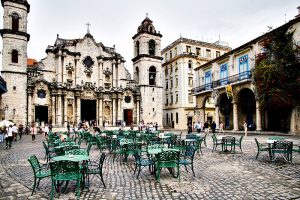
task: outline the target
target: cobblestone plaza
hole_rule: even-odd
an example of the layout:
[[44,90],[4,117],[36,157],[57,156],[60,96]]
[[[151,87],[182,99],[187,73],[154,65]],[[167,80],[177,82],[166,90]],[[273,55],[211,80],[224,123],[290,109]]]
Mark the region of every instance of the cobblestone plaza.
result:
[[[143,169],[138,180],[133,173],[134,169],[134,161],[131,157],[127,163],[118,161],[113,162],[112,156],[108,155],[105,161],[104,172],[104,179],[106,186],[105,190],[100,180],[97,176],[91,176],[91,184],[88,189],[84,189],[81,195],[80,199],[104,199],[110,194],[116,193],[116,199],[300,199],[300,153],[293,153],[293,163],[288,163],[282,162],[280,158],[274,162],[269,161],[268,153],[262,152],[257,159],[255,159],[257,148],[254,139],[255,137],[261,142],[265,142],[269,136],[257,136],[247,136],[243,141],[242,145],[243,153],[236,149],[237,153],[233,154],[225,154],[220,152],[220,147],[214,152],[212,152],[212,140],[210,135],[207,139],[207,146],[202,149],[204,155],[196,154],[194,162],[194,169],[196,177],[193,177],[191,170],[188,174],[183,167],[181,168],[180,179],[175,179],[166,171],[162,172],[160,183],[156,182],[155,177],[151,175],[148,169]],[[6,151],[4,143],[0,144],[0,158],[1,162],[0,167],[0,199],[49,199],[51,184],[50,178],[41,180],[40,186],[36,193],[31,197],[31,192],[33,181],[33,177],[32,170],[27,160],[29,155],[36,154],[40,160],[44,159],[44,152],[42,144],[43,136],[38,134],[36,143],[31,143],[31,136],[24,136],[23,139],[13,143],[12,149]],[[71,186],[69,193],[60,195],[58,199],[75,199],[74,191]],[[300,139],[289,136],[285,137],[296,144],[300,144]],[[91,151],[91,156],[94,157],[100,152],[94,145]],[[81,147],[86,147],[84,143]]]

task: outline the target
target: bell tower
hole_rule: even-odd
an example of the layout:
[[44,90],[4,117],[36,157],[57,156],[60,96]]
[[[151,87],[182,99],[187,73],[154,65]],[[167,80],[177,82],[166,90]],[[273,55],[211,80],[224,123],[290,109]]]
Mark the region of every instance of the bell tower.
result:
[[27,46],[30,36],[27,32],[27,16],[31,7],[26,0],[1,0],[1,3],[4,10],[3,15],[3,27],[0,31],[3,40],[2,59],[2,75],[7,84],[7,93],[2,95],[2,110],[5,106],[4,116],[6,120],[12,120],[18,124],[25,124],[27,116]]
[[134,44],[134,58],[132,59],[133,63],[133,78],[137,83],[139,87],[141,94],[141,100],[140,119],[137,120],[142,122],[142,119],[145,123],[152,122],[157,122],[159,126],[162,126],[162,119],[163,115],[162,111],[163,97],[162,72],[162,67],[161,46],[161,40],[162,36],[158,30],[157,32],[152,22],[147,16],[142,22],[138,28],[137,33],[133,36]]

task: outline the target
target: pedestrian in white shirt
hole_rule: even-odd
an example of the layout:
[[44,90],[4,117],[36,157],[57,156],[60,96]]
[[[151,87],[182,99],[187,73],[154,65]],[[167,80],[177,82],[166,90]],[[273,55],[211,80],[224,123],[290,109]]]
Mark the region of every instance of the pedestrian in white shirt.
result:
[[17,138],[18,128],[15,123],[12,128],[13,130],[13,135],[14,141],[17,141]]
[[7,129],[6,145],[6,149],[8,149],[8,147],[11,148],[13,139],[13,128],[11,124]]
[[46,138],[48,136],[49,130],[48,124],[46,124],[44,128],[45,136]]
[[35,127],[34,128],[34,124],[32,124],[32,126],[30,130],[32,137],[32,142],[35,142],[36,138],[36,136],[35,136],[37,133],[37,131]]

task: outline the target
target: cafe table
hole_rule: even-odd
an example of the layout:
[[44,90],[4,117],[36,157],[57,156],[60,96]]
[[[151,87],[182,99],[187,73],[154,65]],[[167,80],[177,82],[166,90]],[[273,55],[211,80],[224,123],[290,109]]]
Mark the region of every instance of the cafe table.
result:
[[85,161],[90,159],[90,156],[86,155],[66,155],[62,156],[57,156],[52,158],[53,161],[69,161],[78,162]]
[[149,149],[147,150],[148,154],[149,154],[153,155],[158,154],[164,151],[181,151],[179,149],[171,148],[156,148],[154,149]]

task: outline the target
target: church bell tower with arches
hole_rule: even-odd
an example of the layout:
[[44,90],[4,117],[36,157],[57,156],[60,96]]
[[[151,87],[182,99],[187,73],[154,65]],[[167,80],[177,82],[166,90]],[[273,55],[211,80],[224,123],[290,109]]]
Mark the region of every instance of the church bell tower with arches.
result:
[[25,124],[27,116],[27,50],[27,46],[30,36],[27,32],[27,17],[30,10],[30,6],[26,0],[1,0],[1,3],[4,10],[3,13],[3,27],[0,31],[3,40],[2,59],[2,75],[7,84],[7,93],[2,95],[2,110],[5,106],[4,116],[6,120],[11,120],[18,124]]
[[134,58],[132,59],[133,63],[133,78],[137,83],[141,93],[141,101],[140,118],[136,121],[144,121],[144,123],[157,122],[159,126],[162,126],[163,110],[162,108],[163,100],[162,68],[161,45],[161,40],[162,36],[158,30],[157,32],[152,22],[147,15],[138,28],[137,33],[133,36],[134,44]]

